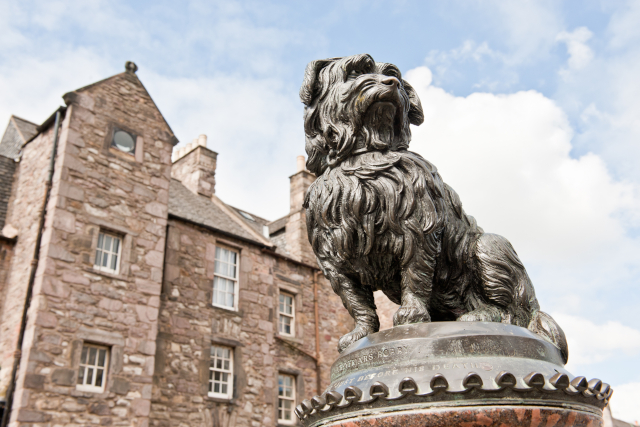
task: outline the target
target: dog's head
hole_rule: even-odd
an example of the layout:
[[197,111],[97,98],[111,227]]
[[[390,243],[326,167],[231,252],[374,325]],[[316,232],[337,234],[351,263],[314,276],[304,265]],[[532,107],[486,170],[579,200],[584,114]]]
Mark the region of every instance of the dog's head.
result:
[[354,56],[313,61],[308,64],[299,96],[305,105],[304,115],[307,159],[307,169],[319,176],[328,168],[335,166],[351,155],[374,150],[398,150],[408,148],[411,136],[409,124],[420,125],[424,119],[421,103],[413,88],[403,79],[397,66],[386,63],[376,63],[370,55],[363,54]]

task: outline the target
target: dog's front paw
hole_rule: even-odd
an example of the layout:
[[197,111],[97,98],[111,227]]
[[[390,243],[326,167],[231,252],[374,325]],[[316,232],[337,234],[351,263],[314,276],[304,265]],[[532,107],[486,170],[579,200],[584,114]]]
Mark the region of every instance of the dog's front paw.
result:
[[358,325],[352,331],[346,334],[340,338],[338,345],[338,350],[340,353],[343,351],[353,343],[368,335],[374,331],[366,327]]
[[431,318],[426,307],[419,305],[415,306],[403,306],[395,313],[393,318],[394,322],[394,326],[397,326],[409,324],[426,322],[430,322]]

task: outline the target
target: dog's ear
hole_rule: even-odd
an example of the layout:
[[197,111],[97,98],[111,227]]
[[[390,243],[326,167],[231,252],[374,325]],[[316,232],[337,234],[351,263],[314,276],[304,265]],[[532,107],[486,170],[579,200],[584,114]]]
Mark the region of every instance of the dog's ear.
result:
[[305,70],[303,82],[299,93],[301,101],[308,107],[313,99],[314,91],[316,85],[318,73],[327,65],[342,58],[328,58],[330,59],[317,60],[310,62],[307,66]]
[[403,79],[402,82],[406,93],[407,93],[410,103],[410,109],[408,115],[410,123],[417,126],[421,125],[424,121],[424,115],[422,107],[421,102],[415,90],[407,81]]

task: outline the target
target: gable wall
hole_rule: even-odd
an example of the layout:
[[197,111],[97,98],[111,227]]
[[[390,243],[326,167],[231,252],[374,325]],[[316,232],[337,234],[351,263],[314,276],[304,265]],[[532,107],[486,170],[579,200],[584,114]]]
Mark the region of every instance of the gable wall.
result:
[[[157,321],[166,229],[171,149],[170,132],[149,96],[133,74],[124,73],[65,97],[70,106],[60,134],[59,152],[42,243],[42,257],[38,268],[29,315],[11,420],[13,426],[36,422],[66,425],[98,424],[144,426],[148,424],[157,330]],[[83,341],[108,346],[111,354],[108,379],[104,393],[89,393],[76,390],[78,364]],[[97,271],[93,266],[98,234],[101,230],[119,234],[123,239],[120,268],[117,274]],[[123,153],[109,146],[113,125],[138,135],[136,156]]]

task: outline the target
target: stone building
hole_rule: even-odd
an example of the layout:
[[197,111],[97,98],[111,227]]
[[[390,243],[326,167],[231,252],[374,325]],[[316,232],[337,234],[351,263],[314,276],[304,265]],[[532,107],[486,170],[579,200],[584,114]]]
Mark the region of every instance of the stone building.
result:
[[352,328],[353,322],[318,269],[307,240],[301,199],[314,177],[304,169],[304,158],[290,179],[291,203],[289,215],[273,222],[223,203],[215,194],[217,153],[207,148],[205,135],[179,150],[173,150],[178,141],[136,74],[136,65],[128,62],[125,72],[63,95],[65,104],[40,125],[12,116],[0,144],[0,395],[7,425],[16,426],[268,426],[297,424],[292,409],[299,397],[320,393],[329,383],[329,367],[337,355],[337,339]]

